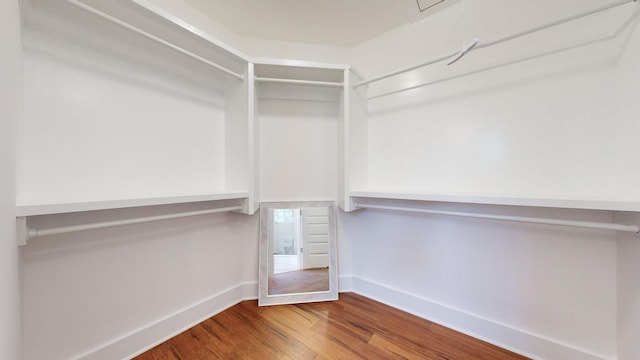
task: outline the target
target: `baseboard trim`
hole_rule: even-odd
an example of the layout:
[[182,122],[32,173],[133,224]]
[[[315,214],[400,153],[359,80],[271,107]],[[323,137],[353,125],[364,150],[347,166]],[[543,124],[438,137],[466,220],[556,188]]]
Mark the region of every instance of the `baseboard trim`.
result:
[[83,360],[114,359],[129,359],[142,353],[186,330],[216,314],[242,301],[247,300],[257,299],[258,282],[245,282],[217,293],[199,302],[183,308],[159,320],[155,321],[83,354],[76,358]]
[[339,276],[338,287],[338,291],[341,292],[352,292],[353,290],[353,286],[352,282],[353,276],[351,275],[341,275]]
[[[361,277],[350,275],[339,276],[339,292],[353,292],[461,332],[471,336],[534,359],[593,360],[614,360],[614,358],[602,356],[552,339],[504,324],[443,304],[379,283]],[[199,302],[186,307],[83,354],[76,358],[83,360],[112,359],[129,359],[144,352],[241,301],[257,299],[258,291],[258,282],[245,282],[217,293]]]
[[569,345],[556,340],[552,339],[520,329],[474,314],[403,291],[389,286],[356,276],[352,276],[350,281],[353,292],[447,327],[503,348],[533,359],[591,360],[614,360],[614,358],[608,357]]

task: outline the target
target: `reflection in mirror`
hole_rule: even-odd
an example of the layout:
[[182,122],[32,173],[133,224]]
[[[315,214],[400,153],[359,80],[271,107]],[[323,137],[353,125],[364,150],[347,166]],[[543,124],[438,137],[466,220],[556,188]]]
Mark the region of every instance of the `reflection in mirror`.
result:
[[261,234],[260,243],[260,280],[259,305],[268,305],[331,300],[337,299],[337,263],[335,233],[335,215],[333,202],[297,202],[293,203],[262,203],[260,213]]

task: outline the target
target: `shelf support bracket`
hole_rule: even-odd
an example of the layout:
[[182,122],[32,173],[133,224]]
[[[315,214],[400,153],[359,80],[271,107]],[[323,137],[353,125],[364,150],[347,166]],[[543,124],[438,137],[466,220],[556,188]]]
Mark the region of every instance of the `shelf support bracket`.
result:
[[27,228],[27,224],[26,217],[16,217],[17,242],[18,247],[19,246],[25,246],[27,243],[29,236],[29,229]]

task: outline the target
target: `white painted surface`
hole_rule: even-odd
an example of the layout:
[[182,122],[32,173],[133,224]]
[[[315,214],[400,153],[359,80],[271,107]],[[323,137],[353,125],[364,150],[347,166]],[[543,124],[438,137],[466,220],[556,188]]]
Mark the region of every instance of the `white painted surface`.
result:
[[409,21],[405,5],[406,0],[400,1],[372,0],[353,0],[346,2],[339,0],[327,0],[320,2],[309,0],[288,1],[284,0],[270,0],[257,2],[246,0],[218,0],[214,1],[186,0],[185,1],[241,36],[269,40],[279,40],[347,46],[351,46]]
[[[140,2],[150,4],[175,17],[190,24],[200,31],[224,42],[229,48],[242,51],[241,56],[250,55],[251,57],[266,58],[292,59],[346,64],[350,62],[350,47],[336,44],[321,44],[311,43],[289,38],[282,38],[267,40],[260,36],[244,35],[236,29],[236,25],[245,26],[257,26],[257,23],[251,23],[247,21],[229,23],[230,17],[220,13],[210,15],[207,10],[212,4],[202,2],[198,5],[194,6],[195,1],[149,0],[136,0]],[[287,21],[278,22],[274,20],[274,26],[282,26],[287,34],[291,34],[290,28],[291,24]],[[238,12],[242,7],[255,4],[244,4],[234,1],[229,11]],[[252,12],[243,14],[249,16],[265,16],[252,10]],[[278,10],[278,16],[291,16]],[[309,24],[305,24],[303,31],[310,29]],[[383,2],[385,6],[396,6],[387,2]],[[316,34],[328,38],[328,33]],[[376,8],[369,6],[370,9],[380,11],[380,7]],[[264,35],[264,28],[260,28],[260,35]],[[388,14],[384,13],[385,19],[389,20]],[[220,15],[224,15],[220,18],[212,19]],[[258,7],[264,4],[259,2]]]
[[582,350],[558,343],[537,334],[533,334],[476,314],[435,301],[391,286],[355,276],[350,279],[353,284],[353,291],[369,298],[373,299],[418,316],[423,317],[455,330],[460,331],[481,340],[487,341],[495,345],[534,359],[589,360],[601,360],[606,359],[601,356],[587,353]]
[[[613,359],[616,354],[616,238],[614,233],[597,231],[573,230],[548,226],[513,224],[473,219],[458,219],[439,216],[415,215],[364,210],[342,216],[352,246],[353,276],[456,310],[451,313],[444,313],[416,304],[412,310],[427,318],[484,338],[489,341],[541,358],[562,359],[561,352],[553,352],[510,339],[511,335],[528,334],[541,340],[540,344],[550,341],[560,348],[574,348],[597,357]],[[611,221],[611,213],[597,212],[523,208],[485,207],[445,204],[443,208],[472,211],[503,212],[516,212],[522,215],[580,217],[592,220]],[[481,327],[458,316],[461,312],[516,330],[504,333],[489,331],[483,333]],[[380,292],[375,296],[395,306],[407,305],[391,293]],[[366,291],[354,282],[353,291]]]
[[220,200],[237,199],[243,199],[249,196],[247,192],[239,192],[223,191],[213,194],[207,194],[180,196],[152,198],[126,199],[116,199],[112,200],[54,204],[22,205],[17,206],[16,213],[17,216],[31,216],[74,212],[100,210],[121,208],[147,206],[170,204],[199,202]]
[[209,297],[180,309],[135,330],[98,348],[77,357],[84,360],[114,359],[118,358],[127,359],[140,354],[145,351],[200,323],[205,319],[234,305],[241,300],[255,299],[257,295],[257,283],[242,283],[230,288],[221,291]]
[[[626,235],[620,234],[618,240],[618,360],[629,360],[637,358],[640,353],[640,345],[637,341],[640,337],[640,238],[636,235]],[[633,36],[626,39],[628,45],[620,55],[618,70],[616,74],[616,89],[617,99],[616,114],[618,118],[634,119],[618,130],[622,142],[635,142],[633,132],[638,131],[638,114],[640,114],[640,104],[638,100],[638,85],[640,78],[640,68],[637,64],[640,60],[640,30],[637,25]],[[622,188],[637,187],[637,181],[635,177],[635,169],[629,169],[628,175],[619,179]],[[613,216],[615,221],[640,221],[639,213],[617,213]],[[617,155],[620,162],[635,161],[638,157],[638,151],[631,150]]]
[[[628,28],[618,38],[602,40],[630,16],[634,4],[614,11],[570,24],[490,49],[475,52],[452,66],[438,65],[371,87],[369,95],[401,86],[438,79],[444,76],[519,60],[531,56],[535,58],[452,81],[373,100],[369,104],[369,188],[410,192],[445,193],[473,193],[542,198],[564,197],[573,199],[635,201],[640,199],[639,189],[631,184],[640,180],[640,172],[628,167],[631,155],[639,152],[637,142],[629,135],[636,132],[637,122],[631,114],[634,109],[619,111],[632,105],[621,105],[618,97],[627,98],[638,92],[638,81],[625,80],[624,85],[617,78],[631,79],[636,72],[638,59],[631,44],[637,43],[637,27]],[[471,36],[490,39],[589,8],[598,2],[571,1],[558,4],[513,5],[505,1],[467,3],[464,12],[464,26],[460,26],[461,12],[452,7],[435,15],[432,19],[405,27],[357,47],[354,51],[354,66],[371,76],[429,58],[467,41]],[[426,39],[427,45],[416,50],[413,33],[441,33],[436,39]],[[554,50],[560,51],[546,56],[537,55]],[[578,46],[591,40],[593,44]]]
[[352,291],[351,282],[353,270],[353,262],[352,243],[351,236],[347,235],[351,232],[349,225],[354,223],[353,222],[345,221],[345,212],[341,209],[338,208],[336,212],[336,222],[337,220],[336,231],[338,264],[339,286],[339,292],[345,292]]
[[[640,344],[638,340],[640,337],[640,236],[637,234],[618,234],[618,263],[617,292],[618,303],[617,314],[618,360],[629,360],[636,359],[640,353]],[[640,215],[637,213],[615,213],[613,218],[617,221],[640,221]]]
[[[214,103],[204,103],[125,83],[118,79],[78,67],[42,59],[27,50],[25,66],[26,81],[25,120],[21,128],[18,204],[35,204],[97,200],[116,198],[162,196],[213,192],[224,189],[224,116]],[[194,146],[181,146],[188,143]]]
[[253,214],[257,209],[254,203],[258,201],[255,192],[256,185],[254,181],[255,167],[253,155],[255,151],[254,146],[254,116],[253,111],[254,83],[250,80],[253,75],[253,64],[248,64],[243,74],[245,78],[242,84],[229,83],[225,105],[225,135],[224,139],[225,147],[224,151],[225,157],[225,189],[239,189],[247,191],[249,196],[244,213]]
[[276,274],[298,270],[299,270],[298,259],[299,255],[273,255],[273,274]]
[[[95,22],[95,18],[72,16],[68,13],[49,17],[41,28],[27,21],[24,30],[25,68],[25,118],[19,129],[18,152],[18,205],[77,202],[214,193],[225,189],[225,112],[223,87],[220,74],[171,50],[149,42],[113,25]],[[79,33],[72,38],[57,35],[74,30]],[[95,25],[77,29],[90,19]]]
[[329,63],[347,64],[350,62],[351,48],[349,47],[315,44],[276,40],[264,40],[252,38],[245,38],[243,44],[245,51],[253,57],[258,58],[290,59]]
[[182,21],[196,29],[213,38],[225,43],[232,49],[239,50],[243,50],[243,39],[237,34],[231,31],[218,22],[214,21],[209,17],[185,2],[181,1],[167,0],[136,0],[138,3],[147,4],[161,10],[163,12],[172,16],[177,20]]
[[19,254],[16,243],[15,196],[15,187],[16,128],[21,116],[22,68],[21,59],[22,55],[20,41],[20,26],[17,1],[2,1],[0,5],[0,55],[2,62],[0,69],[0,293],[0,343],[0,359],[21,359],[21,322]]
[[[451,67],[435,66],[370,86],[370,96],[491,66],[499,67],[454,80],[369,101],[367,186],[359,189],[362,196],[428,201],[433,205],[467,210],[481,206],[447,204],[436,201],[494,203],[638,211],[640,171],[629,166],[640,152],[633,134],[637,133],[639,38],[637,4],[489,49],[473,52]],[[352,246],[354,278],[398,291],[376,293],[384,300],[498,344],[541,358],[634,358],[639,351],[632,340],[638,338],[637,287],[635,242],[616,240],[616,234],[416,215],[360,212],[346,216]],[[402,27],[354,48],[353,65],[369,77],[408,66],[458,48],[472,37],[489,40],[588,9],[606,1],[538,2],[527,4],[497,0],[479,3],[465,2],[465,6],[444,10],[425,21]],[[479,207],[485,209],[501,209],[509,214],[559,218],[576,215],[612,222],[610,213],[527,208]],[[459,314],[469,314],[496,324],[503,324],[515,331],[474,330],[474,321]],[[440,304],[459,313],[442,314],[427,303]],[[424,46],[415,46],[415,34],[435,34],[439,36],[421,37]],[[638,222],[637,217],[616,217],[616,221]],[[540,341],[522,340],[517,334],[529,334]],[[360,291],[358,282],[353,280],[353,290]],[[548,340],[557,346],[545,346]]]
[[354,84],[363,79],[354,69],[345,71],[345,88],[343,92],[343,98],[341,118],[339,132],[339,162],[340,166],[339,177],[339,206],[346,211],[350,211],[354,208],[351,199],[351,190],[368,187],[368,138],[367,87],[352,88]]
[[[638,340],[640,336],[640,237],[636,234],[618,234],[618,277],[617,281],[618,291],[618,315],[617,319],[618,323],[617,331],[618,339],[618,360],[630,360],[638,358],[640,351],[640,344]],[[638,101],[638,82],[640,78],[640,68],[637,63],[640,59],[640,49],[637,45],[640,41],[640,30],[637,25],[634,36],[627,39],[629,45],[620,56],[619,65],[620,70],[616,72],[617,116],[634,120],[619,130],[621,141],[635,141],[631,132],[638,131],[638,115],[640,111],[640,105]],[[640,221],[640,215],[636,213],[629,213],[619,212],[614,214],[614,221]],[[621,177],[619,180],[624,188],[638,186],[634,176],[634,169],[630,169],[627,176]],[[628,151],[618,155],[621,162],[626,162],[638,158],[638,151]]]
[[329,267],[329,249],[330,229],[328,209],[324,208],[303,208],[301,211],[301,219],[302,247],[303,251],[302,256],[302,269]]
[[261,201],[294,201],[335,199],[337,195],[337,130],[338,104],[332,102],[276,100],[260,99],[259,104],[259,116],[257,120],[260,124],[260,191]]
[[[245,261],[258,259],[252,253],[257,251],[258,217],[238,214],[215,214],[148,224],[144,224],[36,239],[23,248],[24,274],[24,303],[25,359],[63,359],[74,358],[83,354],[103,354],[107,358],[123,358],[183,329],[244,298],[244,290],[215,301],[217,296],[246,282],[255,284],[257,273],[251,279],[245,275]],[[39,218],[40,222],[86,221],[96,217],[133,217],[147,214],[158,209],[140,208],[136,209],[106,211],[99,214],[73,214]],[[152,336],[133,341],[121,337],[144,335],[149,327],[155,329]],[[213,301],[214,306],[203,309],[187,310],[204,301]],[[114,349],[114,354],[108,347],[125,340],[125,349]],[[167,319],[158,331],[155,324],[162,319]],[[178,314],[187,311],[187,322]]]
[[417,192],[411,193],[406,192],[374,190],[370,189],[365,191],[355,190],[350,191],[351,196],[364,199],[369,198],[386,199],[413,200],[423,202],[428,202],[432,201],[443,202],[483,204],[525,206],[580,209],[634,211],[640,210],[640,202],[636,201],[597,199],[593,198],[587,199],[576,199],[568,197],[536,197],[506,196],[502,194],[478,193]]

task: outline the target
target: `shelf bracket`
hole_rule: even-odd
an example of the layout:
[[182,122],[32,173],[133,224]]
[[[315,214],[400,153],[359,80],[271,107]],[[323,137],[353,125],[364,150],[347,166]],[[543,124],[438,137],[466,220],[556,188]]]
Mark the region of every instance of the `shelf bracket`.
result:
[[16,217],[17,242],[17,246],[25,246],[27,243],[29,236],[29,229],[27,228],[27,224],[26,217]]

